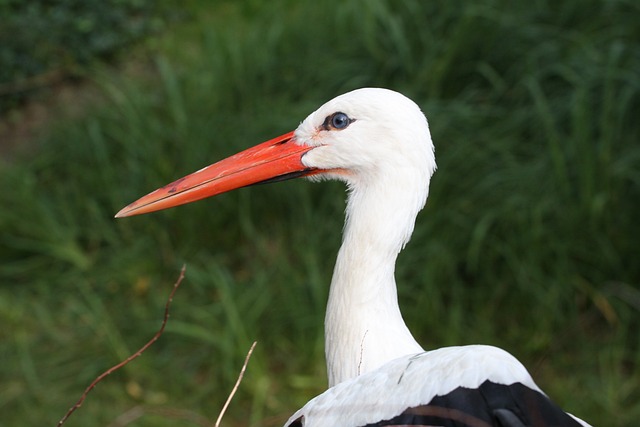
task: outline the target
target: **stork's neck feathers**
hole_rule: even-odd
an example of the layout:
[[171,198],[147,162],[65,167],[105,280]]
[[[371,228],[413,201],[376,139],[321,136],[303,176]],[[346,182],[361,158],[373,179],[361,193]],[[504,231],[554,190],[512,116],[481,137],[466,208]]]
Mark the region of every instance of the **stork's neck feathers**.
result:
[[342,246],[338,255],[331,286],[325,322],[325,331],[327,366],[330,386],[372,370],[397,357],[422,351],[405,324],[398,305],[396,285],[394,276],[395,264],[398,254],[411,235],[417,214],[424,204],[428,182],[416,182],[415,177],[397,176],[394,184],[381,180],[365,186],[361,183],[352,183],[347,204],[347,215]]
[[303,121],[293,135],[297,144],[313,147],[302,156],[302,163],[313,172],[312,177],[345,180],[349,189],[343,243],[338,255],[331,285],[325,321],[325,347],[330,386],[372,370],[397,357],[422,351],[406,327],[399,310],[394,274],[396,258],[412,233],[416,217],[426,202],[430,178],[436,167],[433,146],[426,118],[415,103],[402,95],[385,89],[363,88],[337,97],[322,106]]

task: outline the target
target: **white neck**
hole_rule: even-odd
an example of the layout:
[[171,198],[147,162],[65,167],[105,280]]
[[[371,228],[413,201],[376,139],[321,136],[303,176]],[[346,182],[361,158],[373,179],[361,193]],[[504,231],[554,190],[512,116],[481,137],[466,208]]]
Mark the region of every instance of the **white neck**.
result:
[[[426,193],[400,186],[379,182],[375,185],[363,186],[353,185],[347,204],[347,216],[342,246],[339,251],[331,285],[325,321],[325,344],[329,382],[329,387],[377,368],[383,364],[398,357],[423,351],[422,347],[414,339],[403,320],[398,304],[394,272],[397,255],[411,235],[417,213],[423,207]],[[411,194],[424,194],[413,199]],[[399,188],[404,188],[400,191],[391,191]]]

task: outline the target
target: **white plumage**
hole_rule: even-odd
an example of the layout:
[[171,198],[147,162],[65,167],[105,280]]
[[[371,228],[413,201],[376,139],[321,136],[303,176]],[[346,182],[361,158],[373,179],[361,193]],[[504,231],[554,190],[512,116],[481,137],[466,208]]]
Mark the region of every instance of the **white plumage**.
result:
[[[374,369],[397,357],[423,351],[406,326],[399,309],[394,274],[396,257],[412,235],[416,216],[424,206],[427,198],[430,178],[436,167],[433,146],[425,117],[414,103],[402,95],[385,89],[360,89],[335,98],[310,115],[294,133],[298,144],[319,145],[304,155],[302,162],[309,167],[333,172],[316,175],[333,177],[346,181],[349,191],[343,242],[338,255],[331,285],[325,324],[327,366],[330,386]],[[342,130],[318,131],[326,119],[337,112],[345,114],[354,122]]]
[[[338,384],[310,401],[287,421],[286,426],[320,427],[325,426],[359,427],[374,425],[398,425],[392,420],[396,417],[405,415],[413,409],[413,414],[427,414],[444,426],[549,426],[590,426],[583,421],[571,415],[567,416],[544,395],[534,382],[522,364],[506,351],[492,346],[472,345],[460,347],[449,347],[422,353],[400,357],[374,370]],[[464,400],[475,400],[469,396],[486,383],[508,386],[501,389],[508,401],[506,405],[491,405],[485,395],[494,391],[496,387],[480,394],[483,404],[472,406]],[[530,411],[519,421],[523,424],[509,424],[509,419],[497,421],[499,410],[515,413]],[[402,425],[423,425],[424,417],[403,418]],[[517,394],[509,389],[515,385],[532,392],[521,399],[516,399]],[[444,396],[443,403],[432,403],[437,396]],[[505,397],[497,395],[495,399],[504,403]],[[429,412],[425,409],[442,409]],[[457,389],[459,394],[451,398]],[[535,422],[541,419],[545,422]]]
[[522,364],[504,350],[488,346],[451,347],[425,352],[408,330],[399,309],[394,274],[396,258],[412,234],[417,213],[425,206],[431,177],[436,168],[434,150],[426,118],[415,103],[398,93],[386,89],[364,88],[336,97],[308,116],[295,131],[246,150],[155,191],[123,209],[117,216],[125,216],[154,211],[197,200],[247,185],[304,176],[320,179],[340,179],[347,183],[348,195],[343,243],[339,251],[330,290],[325,323],[326,358],[330,389],[307,404],[290,419],[286,426],[297,427],[341,426],[352,427],[393,425],[498,426],[588,425],[562,411],[540,391]]
[[501,384],[520,382],[533,390],[540,391],[525,369],[513,356],[502,350],[491,346],[474,345],[461,347],[449,347],[414,355],[404,356],[387,363],[383,367],[339,384],[311,401],[290,418],[289,423],[304,415],[306,427],[326,425],[361,426],[391,418],[407,409],[428,403],[437,395],[445,395],[459,387],[475,389],[487,380]]

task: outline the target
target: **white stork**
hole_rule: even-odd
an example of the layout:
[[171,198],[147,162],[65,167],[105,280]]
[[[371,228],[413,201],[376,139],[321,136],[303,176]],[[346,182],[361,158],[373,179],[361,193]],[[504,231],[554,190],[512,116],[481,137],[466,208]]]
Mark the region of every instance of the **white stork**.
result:
[[538,388],[522,364],[504,350],[488,346],[451,347],[425,352],[413,337],[403,320],[398,304],[394,270],[397,256],[411,236],[417,214],[425,206],[431,177],[436,168],[433,145],[425,116],[414,102],[399,93],[380,88],[363,88],[334,98],[307,117],[296,130],[241,152],[158,189],[121,210],[116,217],[142,214],[187,203],[245,186],[303,176],[344,180],[349,188],[343,242],[339,251],[330,290],[325,322],[326,355],[330,389],[309,402],[288,421],[287,426],[428,426],[576,426],[588,424],[562,411]]

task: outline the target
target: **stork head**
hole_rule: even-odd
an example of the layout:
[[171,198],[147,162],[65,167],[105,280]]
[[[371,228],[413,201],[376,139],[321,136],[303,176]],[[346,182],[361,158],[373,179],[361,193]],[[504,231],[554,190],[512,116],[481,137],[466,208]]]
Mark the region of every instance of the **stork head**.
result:
[[436,167],[433,146],[426,118],[419,108],[413,101],[401,94],[387,89],[375,88],[365,88],[352,91],[332,99],[307,117],[294,132],[296,143],[314,148],[301,157],[303,164],[320,172],[311,176],[323,178],[335,178],[343,180],[353,187],[368,186],[383,181],[397,180],[403,175],[425,187]]
[[391,90],[376,88],[362,88],[339,96],[329,101],[307,117],[296,130],[248,149],[169,184],[145,196],[121,210],[115,217],[130,216],[159,210],[187,203],[253,184],[283,180],[302,176],[344,180],[354,190],[371,186],[383,185],[392,191],[410,186],[418,191],[419,204],[424,205],[430,178],[436,167],[433,146],[426,118],[416,104],[405,96]]

